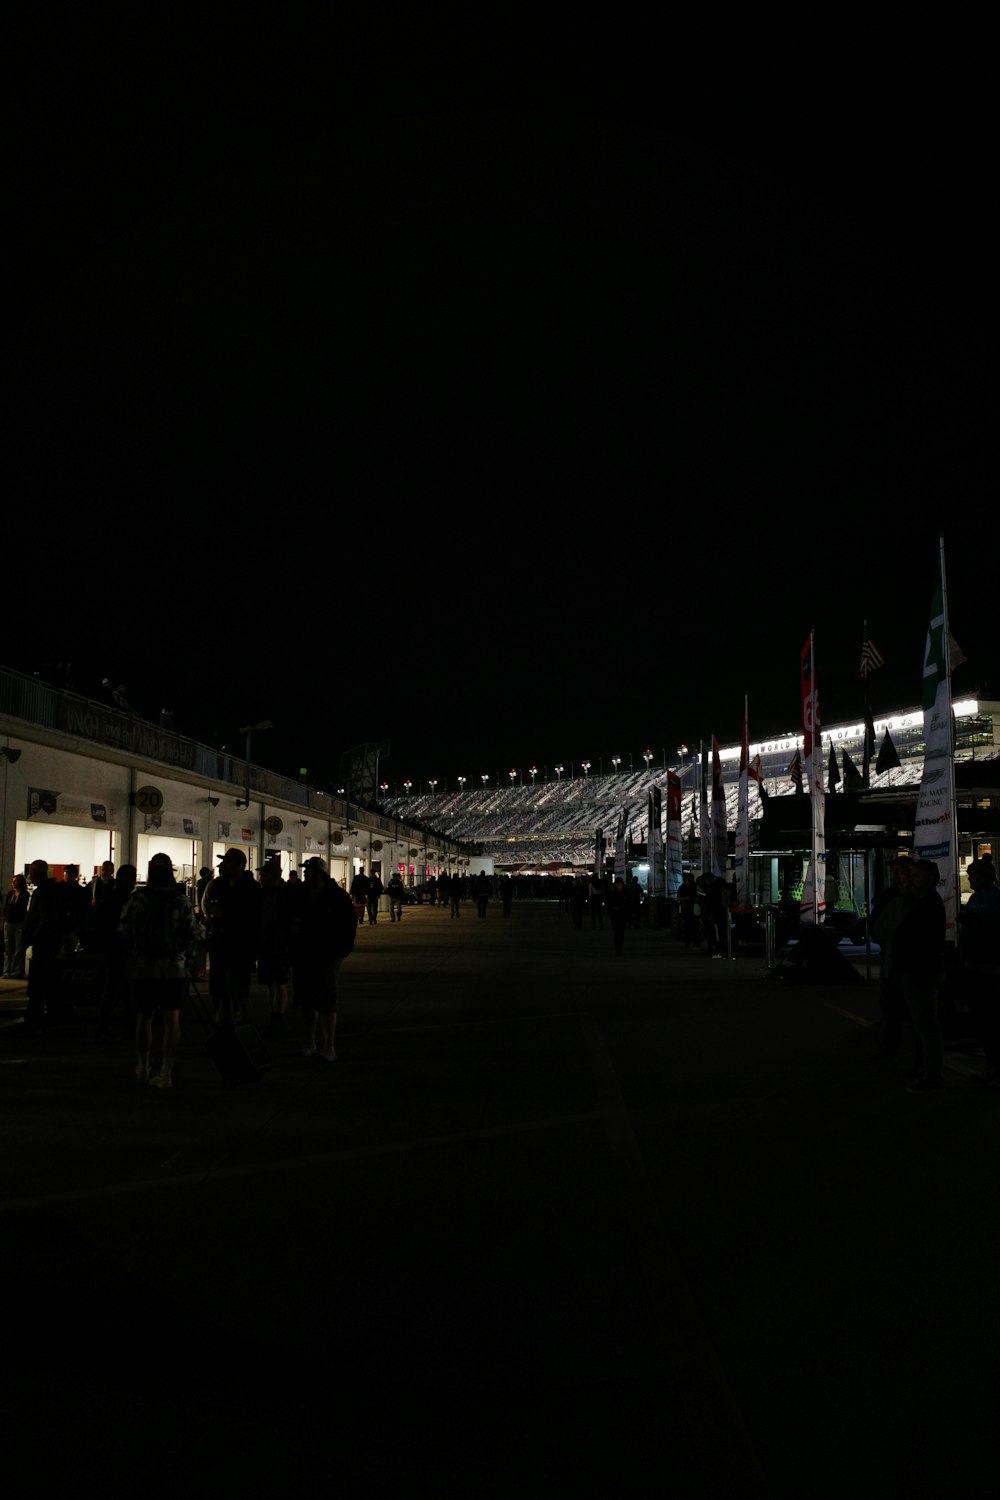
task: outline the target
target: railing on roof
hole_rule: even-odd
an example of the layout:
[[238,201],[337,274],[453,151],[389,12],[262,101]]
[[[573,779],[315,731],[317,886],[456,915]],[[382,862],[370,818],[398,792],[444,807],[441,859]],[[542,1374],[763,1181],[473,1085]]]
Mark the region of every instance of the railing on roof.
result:
[[[224,750],[206,746],[141,718],[6,668],[0,668],[0,714],[30,725],[62,732],[93,744],[98,744],[198,775],[212,781],[240,787],[246,784],[247,760]],[[321,816],[346,817],[346,804],[302,783],[250,763],[251,790],[259,796],[305,808]],[[378,819],[381,828],[386,820]]]

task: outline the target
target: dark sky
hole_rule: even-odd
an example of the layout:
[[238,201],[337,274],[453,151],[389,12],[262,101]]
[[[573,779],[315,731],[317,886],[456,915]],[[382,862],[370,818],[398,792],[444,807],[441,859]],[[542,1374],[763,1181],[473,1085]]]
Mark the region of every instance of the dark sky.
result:
[[955,690],[997,689],[995,484],[986,482],[987,342],[993,343],[986,265],[990,130],[968,37],[782,38],[788,57],[758,37],[721,55],[710,38],[565,30],[510,37],[491,19],[334,38],[252,6],[236,28],[182,7],[126,27],[69,14],[43,37],[26,7],[14,53],[25,102],[14,172],[16,305],[7,345],[15,380],[5,515],[9,666],[70,660],[81,692],[111,675],[152,718],[166,702],[183,733],[231,744],[247,720],[274,720],[261,761],[332,784],[341,750],[370,739],[390,741],[389,779],[468,776],[674,748],[712,733],[731,743],[748,694],[752,737],[797,727],[798,650],[814,629],[825,719],[859,714],[863,620],[888,661],[870,684],[876,711],[915,703],[940,533],[945,534],[952,630],[967,657]]

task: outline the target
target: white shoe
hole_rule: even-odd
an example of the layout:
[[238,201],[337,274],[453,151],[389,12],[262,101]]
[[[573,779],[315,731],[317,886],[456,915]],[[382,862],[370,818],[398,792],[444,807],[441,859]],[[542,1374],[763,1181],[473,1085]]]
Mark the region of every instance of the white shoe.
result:
[[320,1054],[322,1059],[331,1062],[335,1061],[337,1055],[335,1049],[331,1048],[322,1050]]
[[136,1080],[140,1083],[145,1083],[149,1081],[149,1075],[148,1070],[145,1065],[141,1063],[137,1063],[135,1067],[135,1074]]
[[172,1088],[172,1077],[168,1074],[160,1073],[149,1078],[149,1083],[154,1087],[162,1090]]
[[302,1048],[302,1057],[311,1057],[316,1055],[317,1049],[315,1045],[310,1045]]

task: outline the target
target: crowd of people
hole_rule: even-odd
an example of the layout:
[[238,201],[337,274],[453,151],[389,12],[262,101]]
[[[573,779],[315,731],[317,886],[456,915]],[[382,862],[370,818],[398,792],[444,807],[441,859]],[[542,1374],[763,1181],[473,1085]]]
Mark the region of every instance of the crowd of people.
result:
[[[385,887],[378,872],[359,869],[350,883],[332,880],[324,860],[312,857],[286,879],[277,860],[269,860],[254,877],[242,849],[229,848],[215,870],[203,868],[193,886],[176,880],[168,854],[153,855],[144,884],[138,884],[136,866],[106,861],[89,885],[82,884],[78,865],[67,865],[57,881],[43,859],[11,878],[4,906],[4,978],[23,979],[30,950],[25,1031],[32,1034],[61,1018],[60,960],[78,954],[98,957],[101,978],[95,1041],[108,1042],[119,1011],[136,1043],[135,1078],[163,1089],[172,1086],[182,1010],[191,984],[207,977],[212,1022],[219,1028],[239,1024],[247,1015],[253,974],[268,995],[267,1039],[283,1036],[290,1005],[300,1009],[303,1055],[334,1062],[338,974],[361,925],[374,926],[387,896],[390,923],[401,922],[410,894],[397,871]],[[873,902],[869,930],[880,947],[881,1038],[874,1060],[878,1068],[906,1073],[914,1093],[944,1088],[944,1048],[940,998],[943,990],[958,991],[974,1023],[986,1064],[982,1086],[1000,1089],[1000,889],[991,857],[974,860],[967,872],[971,895],[960,910],[957,952],[948,954],[938,866],[931,861],[900,857],[891,865],[892,882]],[[627,928],[642,926],[644,892],[632,874],[603,878],[580,874],[558,881],[558,900],[576,929],[612,930],[615,955],[623,956]],[[688,873],[676,895],[677,931],[685,946],[721,958],[730,921],[733,887],[720,877]],[[495,899],[509,919],[517,886],[512,876],[480,872],[437,876],[426,884],[427,900],[458,918],[468,903],[484,921]],[[160,1058],[155,1066],[151,1057],[155,1014],[162,1016]],[[913,1037],[914,1057],[905,1065],[900,1055],[906,1034]]]
[[[1000,896],[994,864],[989,857],[974,860],[966,871],[971,893],[960,912],[957,950],[950,964],[945,942],[946,912],[939,892],[940,872],[934,860],[899,857],[892,865],[892,883],[872,902],[871,929],[881,948],[880,980],[881,1040],[873,1060],[880,1070],[904,1072],[912,1092],[935,1092],[944,1088],[944,1038],[941,1015],[941,994],[949,991],[969,1013],[987,1066],[973,1081],[989,1089],[1000,1089]],[[907,1062],[900,1057],[907,1025],[913,1038],[913,1058]]]
[[[98,959],[99,995],[95,1041],[112,1042],[116,1015],[124,1017],[125,1039],[135,1035],[135,1079],[162,1089],[171,1088],[180,1035],[180,1016],[193,984],[207,976],[211,1020],[217,1028],[236,1026],[246,1019],[253,973],[267,989],[269,1016],[265,1036],[281,1036],[290,1002],[301,1012],[303,1055],[335,1062],[337,982],[341,966],[353,948],[358,920],[349,894],[332,879],[322,858],[306,859],[301,876],[285,880],[277,861],[265,862],[256,878],[248,871],[244,851],[231,847],[220,860],[218,871],[203,868],[194,887],[176,879],[170,856],[159,852],[150,859],[145,883],[138,884],[136,866],[106,863],[89,887],[80,886],[78,867],[66,866],[61,880],[51,878],[46,860],[33,861],[27,878],[13,877],[5,909],[5,975],[24,978],[26,954],[30,951],[24,1031],[32,1036],[62,1019],[67,1009],[59,960],[83,957]],[[152,1061],[154,1032],[161,1038],[159,1058]]]

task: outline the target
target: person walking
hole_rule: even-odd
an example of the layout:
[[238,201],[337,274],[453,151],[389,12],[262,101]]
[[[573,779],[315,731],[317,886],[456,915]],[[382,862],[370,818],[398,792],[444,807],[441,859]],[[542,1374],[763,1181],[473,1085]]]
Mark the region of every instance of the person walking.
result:
[[343,962],[353,949],[359,921],[351,898],[331,879],[324,860],[314,857],[305,862],[303,882],[296,896],[292,919],[292,981],[293,1003],[302,1009],[304,1036],[303,1057],[320,1056],[326,1062],[336,1061],[335,1041],[338,979]]
[[[350,895],[355,907],[359,925],[363,924],[367,908],[368,893],[370,884],[369,878],[362,865],[356,873],[352,881],[350,889]],[[304,868],[308,868],[310,862],[306,861]]]
[[475,882],[475,890],[478,918],[486,920],[487,910],[491,892],[491,881],[485,870],[480,870]]
[[390,903],[390,922],[394,923],[402,920],[404,899],[404,888],[400,871],[395,871],[390,878],[387,889]]
[[379,899],[384,893],[384,887],[379,874],[373,871],[369,879],[369,884],[366,899],[366,903],[369,925],[377,925]]
[[[186,890],[175,881],[170,856],[163,852],[155,854],[149,862],[146,885],[133,891],[124,905],[119,925],[122,953],[129,970],[137,1016],[135,1078],[164,1091],[173,1087],[174,1066],[180,1039],[180,1014],[187,992],[187,977],[194,960],[198,929]],[[154,1073],[151,1067],[153,1016],[158,1011],[162,1017],[162,1055],[159,1069]]]

